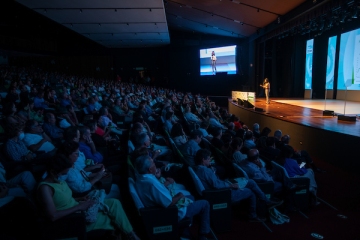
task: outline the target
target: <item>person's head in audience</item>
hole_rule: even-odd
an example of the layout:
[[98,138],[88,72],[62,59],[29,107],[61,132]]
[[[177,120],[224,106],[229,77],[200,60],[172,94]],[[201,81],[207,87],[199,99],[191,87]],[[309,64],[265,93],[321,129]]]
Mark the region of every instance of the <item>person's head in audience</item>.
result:
[[180,136],[182,136],[186,134],[184,133],[182,125],[179,123],[175,123],[172,128],[171,131],[170,136],[173,138]]
[[290,136],[289,135],[285,135],[281,137],[281,142],[282,142],[287,145],[289,144],[290,140]]
[[68,99],[69,97],[68,93],[66,92],[65,91],[62,95],[63,100],[64,99]]
[[135,163],[135,167],[138,173],[141,174],[151,174],[155,175],[157,170],[156,166],[151,157],[146,155],[143,155],[136,158]]
[[231,148],[235,151],[240,151],[243,145],[243,140],[240,138],[237,137],[233,139],[231,143]]
[[133,163],[138,157],[142,156],[146,155],[144,156],[149,156],[149,152],[147,148],[145,147],[141,147],[139,148],[134,150],[131,154],[131,158]]
[[66,129],[64,133],[64,140],[67,141],[72,141],[79,142],[80,138],[80,132],[77,126],[71,126],[67,128]]
[[278,140],[280,140],[282,135],[282,131],[279,129],[274,132],[274,137]]
[[150,147],[151,143],[151,142],[150,138],[148,134],[143,132],[138,135],[137,136],[135,140],[135,143],[133,143],[135,147],[135,149],[137,149],[141,147],[146,147],[146,148]]
[[65,141],[62,145],[61,150],[60,152],[70,159],[70,161],[74,164],[77,160],[79,156],[79,143],[74,141]]
[[134,134],[138,134],[142,133],[144,129],[143,125],[139,122],[135,122],[137,123],[134,123],[132,128],[131,130]]
[[200,143],[202,139],[203,134],[202,133],[200,130],[194,130],[192,131],[191,131],[190,135],[190,139],[196,141],[194,142]]
[[283,146],[282,146],[280,150],[281,150],[280,157],[278,158],[279,162],[279,164],[284,165],[285,163],[285,159],[288,158],[292,158],[293,154],[293,150],[290,146],[286,145],[285,145]]
[[234,131],[235,127],[235,124],[232,122],[231,121],[228,125],[228,129],[232,131]]
[[108,116],[108,109],[105,107],[101,107],[99,110],[99,115],[102,116]]
[[267,137],[265,136],[261,136],[257,139],[256,144],[257,148],[260,150],[264,150],[266,147],[266,141]]
[[167,112],[165,116],[165,119],[171,121],[173,117],[174,113],[172,112]]
[[254,140],[253,132],[251,130],[247,130],[249,131],[246,131],[245,136],[245,140]]
[[196,165],[201,165],[207,167],[209,167],[211,164],[211,152],[209,150],[205,149],[199,149],[196,153],[195,158],[194,156],[194,161]]
[[221,138],[221,139],[224,143],[224,147],[226,148],[230,147],[231,141],[232,143],[232,135],[229,133],[224,133]]
[[270,135],[271,129],[267,127],[263,128],[263,129],[260,134],[260,136],[263,136],[268,137],[269,133]]
[[40,125],[39,124],[36,120],[29,120],[25,123],[25,127],[24,129],[25,133],[40,134],[43,132],[42,126]]
[[52,113],[46,113],[45,116],[45,120],[44,118],[45,123],[50,123],[48,124],[55,125],[56,123],[56,119],[54,114]]
[[3,109],[2,112],[4,115],[5,116],[10,116],[15,114],[17,110],[16,106],[13,102],[9,102],[5,104]]
[[212,131],[213,136],[216,138],[221,139],[222,135],[222,128],[218,127],[215,127]]
[[43,90],[39,90],[37,94],[37,97],[41,99],[44,97],[44,91]]
[[15,123],[9,123],[11,124],[7,124],[6,127],[5,131],[6,135],[8,138],[9,139],[15,140],[15,141],[24,139],[23,138],[24,136],[23,128],[24,130],[24,125]]
[[47,169],[48,177],[52,179],[53,181],[58,182],[58,179],[63,175],[67,175],[68,171],[73,167],[73,164],[68,157],[67,157],[63,154],[56,154],[49,162]]
[[250,149],[247,153],[247,160],[250,162],[254,162],[258,161],[259,157],[259,151],[256,149]]
[[98,121],[92,120],[90,122],[89,120],[86,124],[86,125],[90,130],[91,133],[95,133],[98,127],[97,122]]
[[88,142],[88,141],[91,137],[91,133],[89,128],[85,126],[80,126],[82,127],[79,127],[80,136],[79,141],[82,142],[86,142],[84,143]]
[[254,123],[256,124],[253,124],[253,132],[261,133],[260,132],[260,127],[258,123]]
[[275,145],[276,141],[275,137],[267,137],[266,140],[266,146],[269,147],[276,148]]

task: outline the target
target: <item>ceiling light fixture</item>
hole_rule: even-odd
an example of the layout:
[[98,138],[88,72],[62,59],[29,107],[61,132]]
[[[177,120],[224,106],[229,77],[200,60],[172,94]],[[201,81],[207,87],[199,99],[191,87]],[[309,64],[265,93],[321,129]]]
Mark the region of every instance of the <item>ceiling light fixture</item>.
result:
[[98,26],[101,27],[101,24],[99,22]]
[[114,9],[115,12],[117,12],[117,9]]
[[152,12],[152,9],[150,7],[149,11]]
[[127,26],[129,26],[129,23],[126,23]]
[[80,9],[79,12],[82,13],[82,9]]

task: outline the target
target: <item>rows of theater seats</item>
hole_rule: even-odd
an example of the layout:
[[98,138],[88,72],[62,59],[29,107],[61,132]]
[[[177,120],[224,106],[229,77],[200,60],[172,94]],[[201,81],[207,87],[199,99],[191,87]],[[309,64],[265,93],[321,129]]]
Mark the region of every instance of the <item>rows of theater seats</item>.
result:
[[[204,138],[202,147],[210,149],[216,163],[226,169],[226,178],[242,178],[245,182],[248,177],[245,171],[235,163],[231,157],[211,143],[211,134],[216,128],[210,120],[211,118],[221,124],[224,133],[231,122],[239,122],[237,117],[232,116],[209,99],[199,95],[186,94],[165,89],[126,83],[111,83],[115,88],[107,92],[106,84],[110,82],[103,82],[87,79],[93,83],[88,85],[85,80],[72,76],[53,76],[60,79],[57,84],[47,90],[46,80],[44,85],[39,84],[37,88],[47,91],[55,90],[56,95],[60,96],[67,92],[70,96],[74,88],[79,96],[77,101],[72,98],[77,108],[76,117],[79,125],[84,124],[89,119],[99,119],[98,109],[92,109],[89,102],[83,101],[82,94],[86,93],[84,97],[88,99],[100,98],[99,102],[108,108],[112,116],[112,122],[116,123],[123,133],[118,141],[118,151],[123,155],[121,160],[127,162],[128,171],[123,171],[128,174],[119,185],[127,187],[120,187],[122,191],[129,191],[131,195],[122,194],[123,198],[130,196],[134,209],[128,211],[138,214],[128,217],[133,221],[140,223],[137,230],[149,239],[175,239],[183,229],[190,225],[190,219],[185,219],[178,224],[177,219],[177,211],[176,207],[168,208],[149,208],[143,205],[137,193],[134,183],[136,179],[136,172],[134,168],[132,152],[140,145],[131,141],[132,127],[138,122],[147,122],[154,139],[159,145],[172,151],[164,160],[175,165],[177,170],[168,174],[187,188],[196,199],[207,199],[211,205],[211,221],[213,230],[217,233],[231,231],[231,225],[233,210],[230,201],[230,189],[206,190],[194,172],[191,165],[171,136],[171,132],[166,127],[167,114],[169,107],[173,110],[175,121],[181,124],[187,136],[193,131],[201,128],[209,133],[208,138]],[[83,214],[74,214],[55,223],[51,223],[41,216],[41,212],[35,208],[34,216],[43,233],[43,237],[48,239],[56,237],[60,238],[76,236],[80,239],[100,237],[104,232],[86,234]],[[304,189],[294,193],[294,199],[293,203],[299,210],[306,210],[308,205],[309,192]],[[7,171],[7,177],[15,176],[18,172],[11,172],[11,166],[14,162],[2,151],[1,160]],[[273,196],[273,182],[259,184],[259,186],[269,198]],[[119,115],[114,109],[114,102],[120,97],[123,111],[127,114]],[[262,157],[270,167],[278,169],[286,175],[286,171],[274,161]],[[14,101],[19,108],[15,115],[29,106],[20,100],[24,100],[20,97]],[[146,115],[141,107],[144,100],[151,109],[153,117]],[[2,102],[3,106],[15,99],[15,92],[19,90],[18,95],[22,93],[18,86],[12,97],[4,98]],[[185,116],[188,111],[197,116],[202,121],[196,122],[189,120]],[[43,115],[47,112],[57,115],[59,109],[56,104],[53,109],[44,110]],[[302,178],[291,179],[296,183],[308,185],[307,179]],[[238,136],[243,138],[247,127],[243,125],[237,132]],[[24,83],[21,87],[31,83],[31,77],[25,76],[20,82]],[[112,154],[108,146],[102,148],[104,154]],[[12,115],[3,116],[2,127],[6,128],[5,120]],[[12,80],[10,84],[8,94],[12,93],[14,85]],[[121,87],[116,93],[116,84]],[[130,202],[128,198],[121,201]],[[154,88],[158,94],[153,94]],[[31,86],[32,91],[37,87]],[[39,111],[39,107],[33,111]],[[30,97],[29,103],[33,102]]]

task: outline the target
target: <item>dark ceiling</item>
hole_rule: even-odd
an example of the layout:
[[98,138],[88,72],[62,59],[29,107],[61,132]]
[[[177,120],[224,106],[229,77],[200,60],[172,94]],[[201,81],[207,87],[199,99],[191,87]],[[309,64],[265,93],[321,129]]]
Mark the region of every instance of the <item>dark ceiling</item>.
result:
[[170,44],[171,40],[169,31],[176,30],[223,36],[244,39],[267,35],[268,38],[289,33],[302,33],[308,31],[318,31],[327,19],[334,19],[339,22],[344,11],[350,6],[352,10],[358,10],[357,0],[222,0],[107,0],[103,1],[93,0],[17,0],[15,1],[69,29],[107,48],[155,47]]

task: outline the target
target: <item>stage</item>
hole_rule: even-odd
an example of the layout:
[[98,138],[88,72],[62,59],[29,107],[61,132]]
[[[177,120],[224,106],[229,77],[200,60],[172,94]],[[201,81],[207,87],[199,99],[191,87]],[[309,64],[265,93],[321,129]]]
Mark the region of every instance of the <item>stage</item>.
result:
[[[245,108],[230,99],[228,107],[230,113],[234,114],[251,129],[254,123],[260,123],[260,130],[267,126],[272,130],[269,136],[272,136],[274,131],[278,129],[282,130],[282,134],[289,134],[291,138],[290,144],[296,149],[305,149],[314,157],[325,158],[329,162],[333,163],[349,171],[353,171],[357,173],[360,166],[360,162],[356,156],[359,155],[358,150],[360,146],[360,121],[358,117],[355,122],[338,121],[337,116],[322,116],[324,108],[324,102],[320,100],[280,99],[272,99],[269,105],[265,104],[265,99],[256,99],[254,107],[263,109],[262,112],[253,110],[255,108]],[[328,100],[326,109],[335,111],[337,113],[343,114],[343,101],[333,100]],[[351,102],[347,102],[346,115],[358,115],[360,112],[360,103]]]
[[[262,108],[265,114],[283,119],[283,120],[301,124],[312,127],[360,137],[360,122],[358,118],[355,122],[338,121],[337,116],[323,116],[324,104],[324,100],[305,100],[299,99],[295,100],[283,99],[273,99],[269,105],[265,104],[265,99],[257,99],[255,103],[255,107]],[[344,113],[344,101],[338,100],[326,100],[326,110],[331,110],[335,112],[335,115]],[[360,102],[346,102],[346,115],[357,116],[360,114]]]

